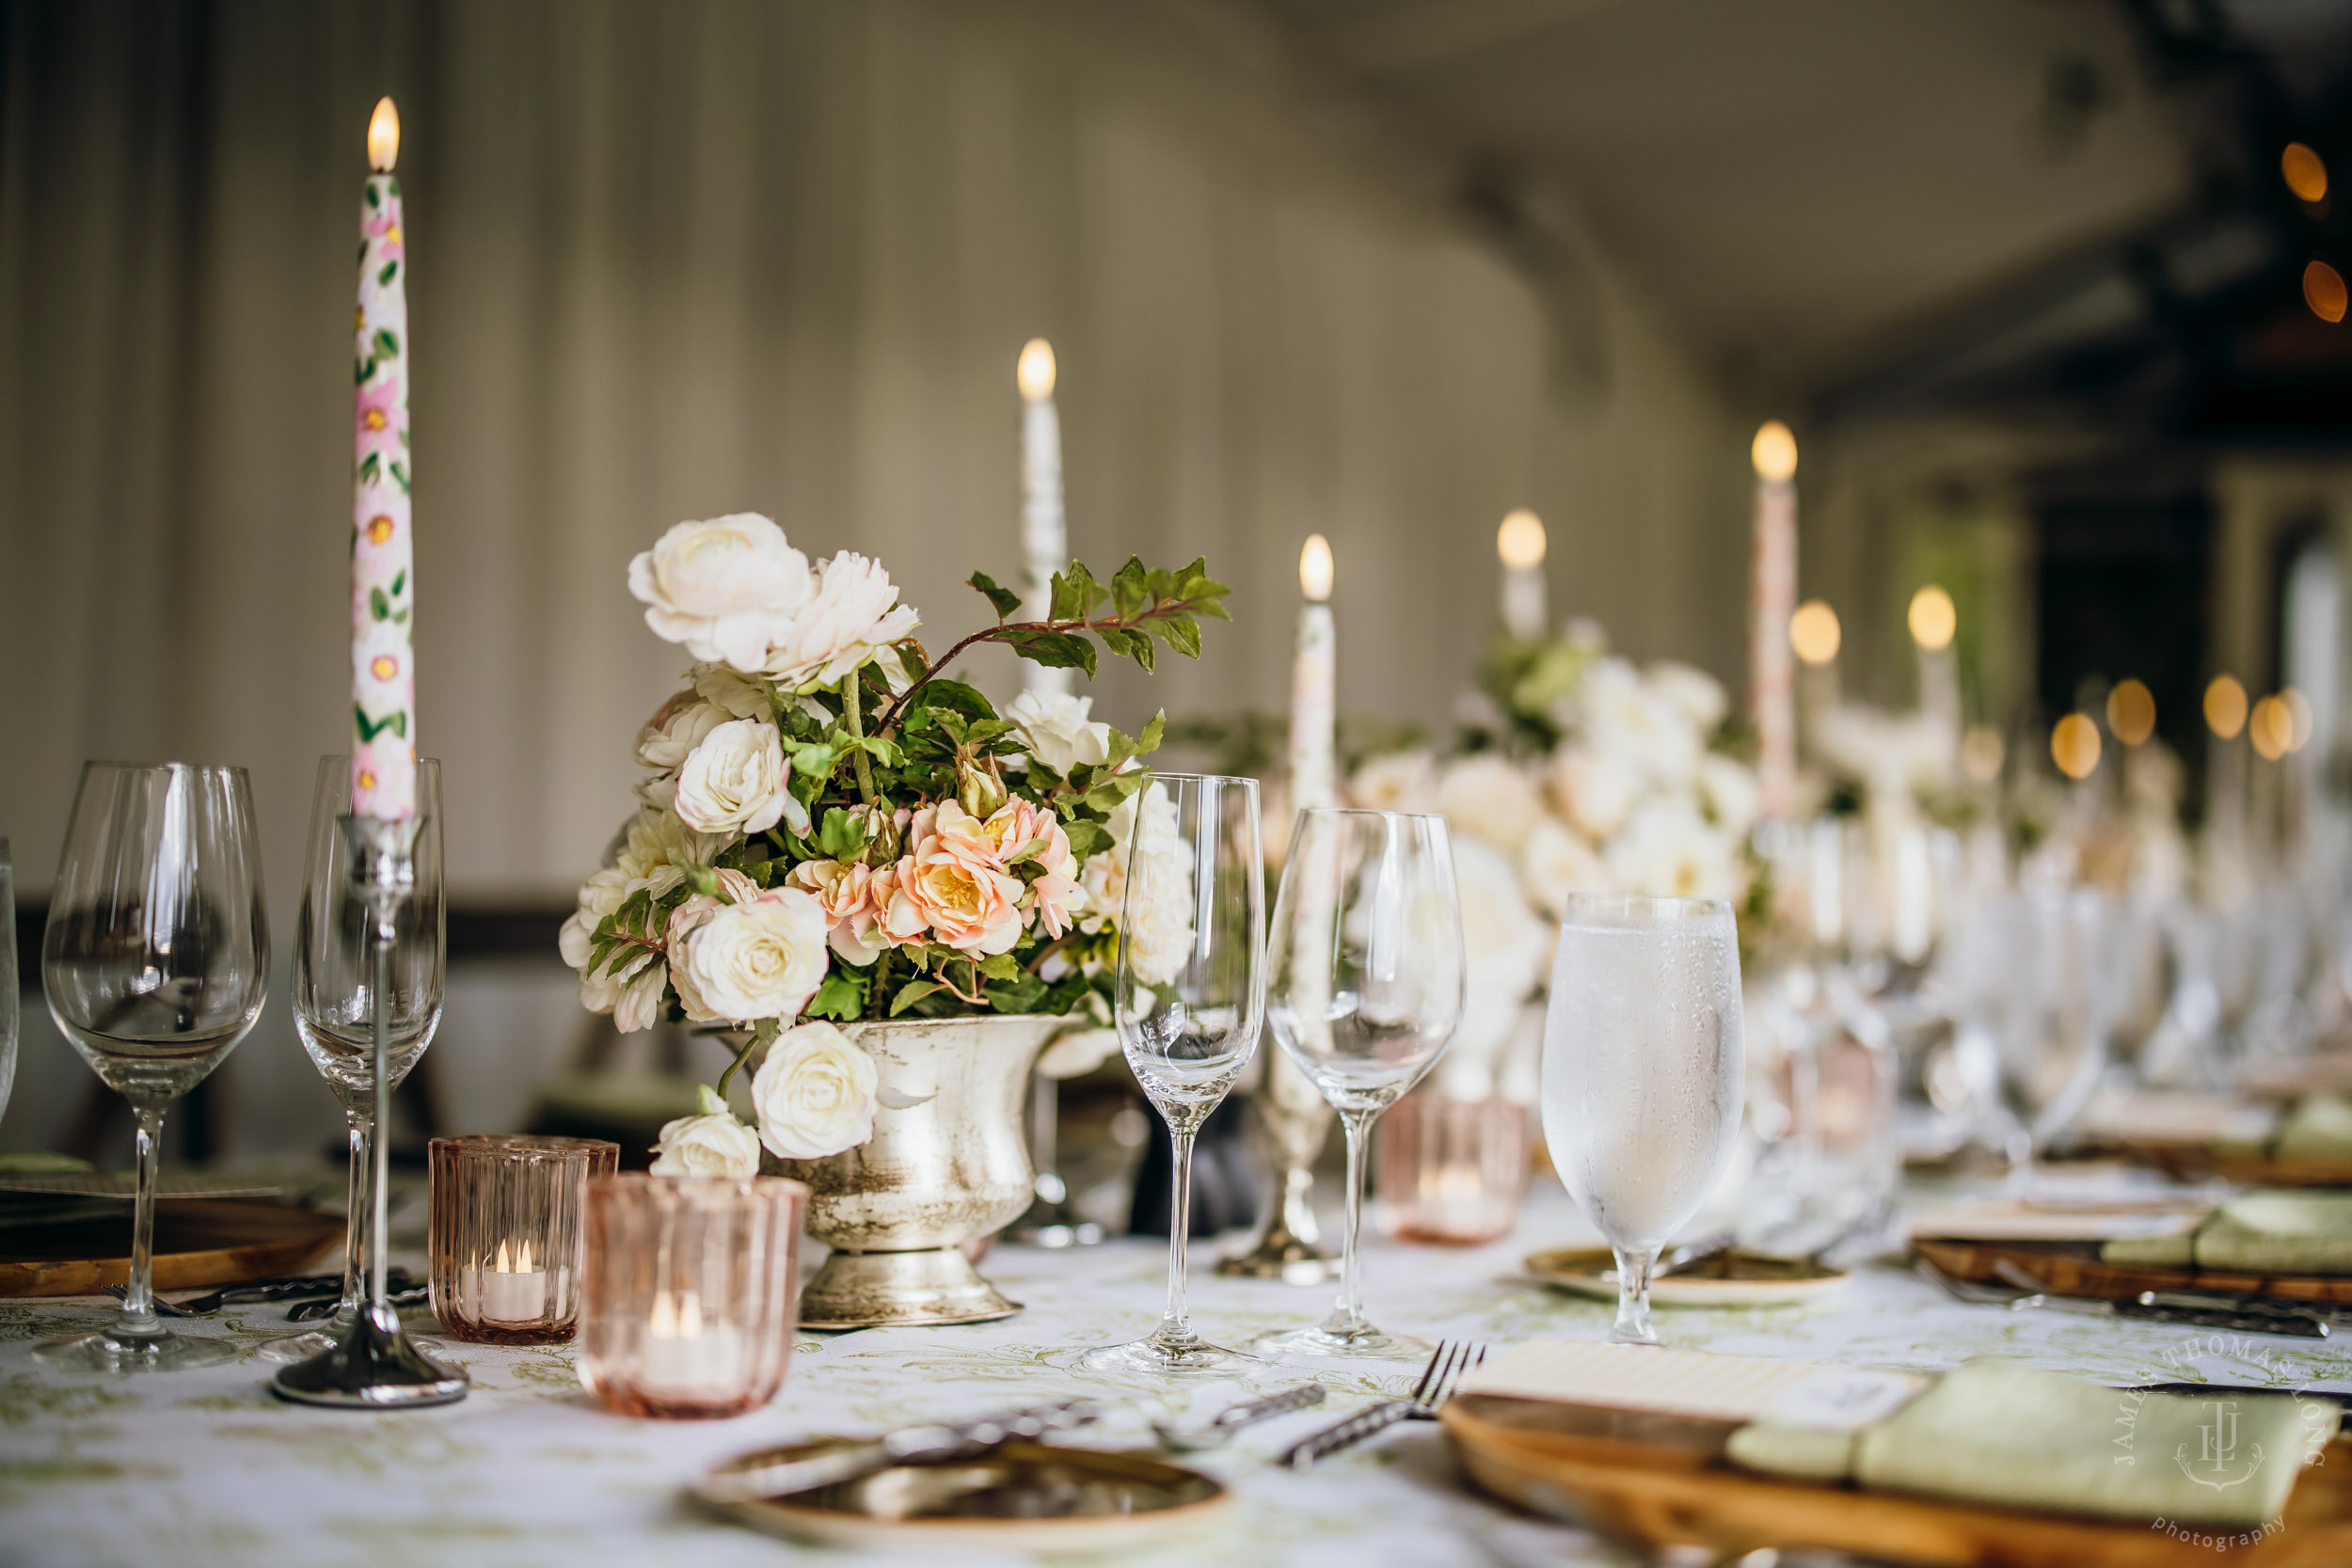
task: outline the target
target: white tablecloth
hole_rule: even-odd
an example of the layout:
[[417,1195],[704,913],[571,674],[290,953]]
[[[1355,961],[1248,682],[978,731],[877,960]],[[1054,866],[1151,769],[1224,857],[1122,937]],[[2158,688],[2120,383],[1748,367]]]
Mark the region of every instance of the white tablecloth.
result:
[[[415,1413],[344,1414],[282,1404],[265,1387],[274,1366],[256,1358],[187,1373],[109,1379],[54,1372],[31,1363],[32,1341],[99,1324],[113,1307],[100,1299],[0,1303],[0,1562],[152,1568],[612,1563],[755,1564],[894,1560],[787,1545],[700,1513],[680,1486],[716,1459],[771,1443],[1119,1388],[1068,1369],[1073,1350],[1143,1334],[1157,1316],[1164,1246],[1138,1239],[1071,1253],[999,1247],[985,1271],[1029,1309],[997,1324],[801,1337],[787,1383],[772,1406],[727,1422],[665,1423],[612,1417],[580,1389],[568,1349],[508,1349],[443,1342],[474,1381],[462,1404]],[[1516,1514],[1464,1490],[1434,1425],[1412,1423],[1302,1475],[1267,1465],[1268,1454],[1375,1390],[1375,1379],[1335,1374],[1324,1407],[1248,1432],[1234,1447],[1196,1460],[1238,1492],[1226,1524],[1140,1560],[1226,1565],[1528,1564],[1620,1560],[1575,1528]],[[2185,1380],[2343,1389],[2352,1386],[2352,1355],[2334,1345],[1956,1305],[1898,1268],[1875,1267],[1836,1296],[1808,1307],[1661,1313],[1669,1338],[1699,1348],[1929,1370],[1994,1354],[2123,1385]],[[1513,1241],[1470,1252],[1373,1244],[1368,1253],[1368,1306],[1383,1325],[1426,1336],[1469,1336],[1500,1348],[1538,1336],[1601,1337],[1608,1309],[1529,1283],[1517,1266],[1527,1249],[1582,1241],[1583,1228],[1556,1191],[1535,1202]],[[1193,1321],[1226,1344],[1322,1315],[1329,1291],[1217,1279],[1200,1268],[1191,1285]],[[195,1330],[259,1342],[285,1330],[277,1309],[231,1309]],[[1143,1429],[1128,1424],[1088,1439],[1114,1447],[1137,1445]],[[1302,1376],[1278,1368],[1260,1381],[1269,1390]],[[1203,1410],[1239,1390],[1200,1390]]]

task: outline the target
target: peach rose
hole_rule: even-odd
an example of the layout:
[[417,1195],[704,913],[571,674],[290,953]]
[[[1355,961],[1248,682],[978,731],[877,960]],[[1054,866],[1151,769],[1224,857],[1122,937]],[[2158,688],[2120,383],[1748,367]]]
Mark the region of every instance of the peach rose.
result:
[[917,813],[912,826],[912,851],[898,863],[896,887],[938,942],[977,957],[1008,952],[1021,939],[1023,921],[1020,905],[1025,890],[1020,880],[1008,873],[982,822],[950,799]]
[[828,944],[843,961],[860,966],[868,965],[892,943],[882,928],[883,910],[878,895],[874,869],[861,863],[821,860],[802,863],[793,868],[789,879],[816,895],[829,923]]

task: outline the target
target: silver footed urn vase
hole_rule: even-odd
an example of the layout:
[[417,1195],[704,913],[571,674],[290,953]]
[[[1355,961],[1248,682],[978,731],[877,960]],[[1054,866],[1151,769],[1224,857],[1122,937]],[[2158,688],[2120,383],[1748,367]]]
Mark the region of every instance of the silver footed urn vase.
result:
[[875,1063],[879,1103],[870,1141],[822,1160],[780,1162],[780,1172],[810,1187],[805,1230],[833,1250],[803,1291],[800,1326],[818,1330],[977,1323],[1007,1317],[1021,1309],[981,1276],[961,1248],[999,1230],[1025,1212],[1035,1194],[1023,1118],[1029,1071],[1045,1042],[1067,1021],[1044,1014],[848,1022],[839,1027]]

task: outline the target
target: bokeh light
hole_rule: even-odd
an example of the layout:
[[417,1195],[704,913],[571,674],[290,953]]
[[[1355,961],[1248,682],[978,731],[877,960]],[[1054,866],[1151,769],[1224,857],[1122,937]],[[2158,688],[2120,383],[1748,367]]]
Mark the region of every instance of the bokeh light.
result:
[[2106,706],[2109,731],[2126,747],[2136,747],[2147,741],[2154,732],[2156,706],[2151,689],[2139,680],[2131,677],[2120,683],[2108,694]]
[[2098,726],[2088,715],[2072,713],[2059,720],[2053,729],[2051,748],[2054,762],[2068,778],[2079,781],[2090,777],[2099,764],[2102,747]]
[[2276,761],[2285,755],[2291,748],[2294,726],[2292,716],[2285,704],[2277,695],[2264,697],[2253,705],[2248,727],[2250,740],[2256,752],[2265,760]]
[[1919,589],[1911,599],[1907,616],[1907,625],[1913,638],[1919,646],[1930,651],[1938,651],[1949,645],[1956,632],[1957,623],[1956,606],[1949,594],[1940,585],[1931,584]]
[[2233,675],[2224,673],[2215,677],[2206,689],[2202,705],[2205,721],[2213,733],[2224,740],[2235,737],[2248,721],[2248,696],[2242,684]]
[[1991,784],[1998,780],[2006,755],[2006,746],[2000,732],[1992,726],[1979,724],[1968,727],[1961,739],[1960,761],[1963,773],[1971,782],[1980,784]]
[[1842,630],[1836,612],[1824,601],[1815,598],[1798,606],[1791,616],[1788,632],[1791,647],[1799,659],[1808,665],[1824,665],[1836,657],[1842,642]]
[[1513,569],[1532,569],[1541,564],[1546,557],[1548,542],[1544,525],[1534,512],[1523,508],[1514,510],[1505,515],[1498,529],[1497,551],[1503,565]]
[[1785,483],[1792,479],[1797,467],[1798,454],[1793,434],[1784,422],[1774,420],[1759,427],[1752,444],[1752,462],[1758,477],[1769,482]]
[[2299,142],[2290,142],[2282,151],[2280,163],[2282,176],[2288,187],[2299,199],[2316,204],[2327,197],[2328,182],[2325,163],[2314,150]]
[[2341,323],[2345,315],[2348,302],[2346,286],[2340,273],[2326,261],[2313,260],[2307,265],[2303,277],[2303,293],[2309,308],[2322,319],[2330,323]]

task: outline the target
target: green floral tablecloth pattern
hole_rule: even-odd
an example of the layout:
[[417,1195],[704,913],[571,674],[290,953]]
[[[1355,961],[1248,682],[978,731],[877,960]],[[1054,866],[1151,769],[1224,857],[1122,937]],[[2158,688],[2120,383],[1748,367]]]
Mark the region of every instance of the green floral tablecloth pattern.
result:
[[[1141,1333],[1159,1307],[1163,1252],[1137,1240],[1073,1253],[1000,1247],[988,1272],[1030,1309],[994,1325],[801,1337],[788,1383],[771,1407],[725,1423],[660,1423],[611,1417],[580,1389],[568,1350],[444,1345],[475,1381],[467,1402],[439,1411],[351,1415],[286,1405],[266,1392],[271,1365],[257,1358],[181,1375],[103,1380],[36,1369],[27,1354],[34,1340],[88,1326],[112,1309],[100,1299],[0,1302],[0,1563],[197,1568],[211,1563],[300,1568],[597,1563],[916,1563],[920,1557],[843,1554],[773,1541],[702,1513],[681,1485],[716,1459],[767,1444],[1074,1394],[1132,1391],[1069,1370],[1072,1351]],[[1386,1379],[1326,1372],[1334,1398],[1320,1410],[1254,1429],[1233,1447],[1194,1461],[1234,1485],[1238,1504],[1216,1530],[1118,1560],[1271,1568],[1308,1564],[1614,1563],[1617,1554],[1569,1526],[1515,1515],[1461,1487],[1436,1428],[1417,1422],[1302,1475],[1265,1463],[1289,1439],[1365,1397],[1409,1382],[1402,1371]],[[1935,1370],[1991,1354],[2122,1384],[2187,1380],[2352,1389],[2352,1344],[2206,1335],[2180,1328],[1956,1305],[1899,1268],[1875,1266],[1840,1293],[1805,1307],[1666,1312],[1662,1325],[1676,1342],[1722,1351]],[[1500,1347],[1539,1336],[1602,1337],[1607,1310],[1525,1280],[1518,1261],[1531,1248],[1582,1241],[1583,1227],[1558,1195],[1536,1201],[1514,1240],[1470,1252],[1375,1245],[1368,1256],[1369,1304],[1383,1324],[1426,1336],[1470,1336]],[[1195,1323],[1227,1344],[1322,1313],[1328,1292],[1202,1275],[1192,1285]],[[230,1311],[198,1330],[258,1343],[286,1331],[277,1308]],[[1139,1445],[1145,1430],[1133,1418],[1087,1438],[1109,1447]],[[1204,1412],[1243,1392],[1232,1385],[1191,1392]],[[1307,1374],[1273,1368],[1256,1382],[1270,1390]]]

